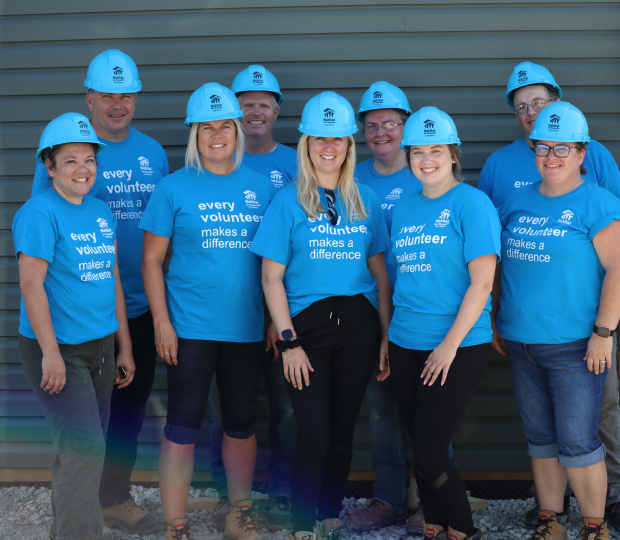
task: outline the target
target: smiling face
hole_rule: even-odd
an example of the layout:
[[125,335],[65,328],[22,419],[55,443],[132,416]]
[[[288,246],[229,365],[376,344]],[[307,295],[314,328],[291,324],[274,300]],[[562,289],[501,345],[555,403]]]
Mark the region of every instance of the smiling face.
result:
[[308,136],[308,155],[314,167],[317,176],[326,175],[340,175],[340,169],[346,158],[349,145],[349,141],[347,137],[320,137]]
[[52,187],[64,198],[74,204],[82,204],[83,196],[88,193],[95,181],[97,169],[95,151],[92,145],[88,143],[68,143],[62,145],[53,160],[47,159],[45,163],[48,173],[52,179]]
[[412,171],[424,186],[422,187],[440,188],[447,187],[457,181],[454,177],[452,165],[457,162],[452,157],[450,151],[449,146],[445,144],[439,145],[429,145],[411,146],[409,157]]
[[91,123],[98,135],[106,140],[115,141],[121,141],[127,138],[129,133],[128,128],[131,121],[134,115],[137,98],[137,93],[129,93],[125,94],[117,93],[105,93],[89,90],[86,97],[88,107],[91,112]]
[[212,169],[211,164],[219,166],[229,161],[234,169],[233,153],[235,149],[236,141],[236,125],[232,119],[226,119],[209,122],[203,122],[198,125],[197,135],[198,146],[201,157],[201,164],[208,170]]
[[273,95],[269,92],[257,91],[250,91],[239,94],[238,98],[244,117],[240,120],[246,132],[246,136],[254,137],[271,136],[274,126],[280,110]]
[[[549,94],[547,88],[541,85],[530,85],[518,89],[513,96],[513,102],[515,107],[524,104],[529,104],[535,101],[544,101],[549,100]],[[533,110],[532,107],[528,107],[527,112],[523,114],[516,114],[517,118],[525,136],[529,138],[529,135],[533,129],[535,120],[542,109],[538,111]],[[547,106],[553,101],[548,101],[545,106]]]
[[[544,182],[557,186],[570,185],[581,178],[580,169],[585,157],[586,150],[582,148],[570,148],[569,155],[565,158],[558,158],[551,149],[546,157],[536,156],[536,166]],[[548,146],[550,148],[558,146],[577,146],[577,143],[567,143],[548,141],[537,141],[537,144]]]
[[[404,122],[396,109],[379,109],[367,112],[364,117],[364,132],[367,145],[372,154],[375,159],[380,158],[400,157],[403,151],[399,146],[403,135]],[[391,122],[395,124],[403,124],[398,126],[393,130],[389,132],[384,131],[381,126],[387,122]],[[372,124],[378,125],[378,129],[374,132],[369,132],[365,127]]]

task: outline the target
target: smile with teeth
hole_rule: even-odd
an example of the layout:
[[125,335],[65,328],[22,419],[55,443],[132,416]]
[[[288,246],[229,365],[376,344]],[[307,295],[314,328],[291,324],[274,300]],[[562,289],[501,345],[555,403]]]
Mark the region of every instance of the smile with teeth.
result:
[[436,167],[434,168],[422,168],[422,171],[425,173],[431,173],[439,169]]
[[262,121],[249,121],[249,124],[254,125],[261,125],[265,123]]
[[321,155],[321,157],[322,159],[331,160],[335,159],[336,156],[331,156]]
[[81,183],[84,183],[88,181],[88,178],[84,177],[80,177],[82,178],[74,178],[73,181]]
[[220,148],[224,146],[224,144],[222,143],[218,144],[209,145],[212,147],[210,148]]

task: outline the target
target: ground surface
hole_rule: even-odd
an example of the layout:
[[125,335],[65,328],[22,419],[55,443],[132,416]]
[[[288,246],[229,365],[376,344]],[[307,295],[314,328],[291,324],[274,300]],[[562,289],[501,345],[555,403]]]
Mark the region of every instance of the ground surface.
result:
[[[48,540],[51,517],[50,492],[48,488],[20,486],[0,489],[0,540]],[[487,509],[474,513],[474,521],[485,533],[484,540],[525,540],[530,538],[533,532],[523,528],[521,524],[522,515],[532,505],[532,499],[525,500],[511,500],[489,501]],[[212,518],[213,510],[206,510],[191,513],[189,517],[193,522],[192,530],[198,539],[215,540],[221,538],[212,527]],[[420,536],[408,535],[404,527],[392,527],[379,531],[360,535],[354,534],[351,540],[418,540]],[[137,503],[161,515],[161,505],[158,489],[134,486],[133,495]],[[569,528],[569,540],[578,540],[580,516],[576,503],[572,498],[571,524]],[[125,534],[118,529],[114,529],[122,539],[163,540],[163,533],[142,536]],[[363,508],[366,503],[365,499],[345,498],[344,518],[351,509]],[[265,532],[267,540],[288,540],[288,533],[284,531],[274,534]],[[189,496],[215,496],[214,490],[192,490]],[[620,533],[612,529],[611,539],[620,540]]]

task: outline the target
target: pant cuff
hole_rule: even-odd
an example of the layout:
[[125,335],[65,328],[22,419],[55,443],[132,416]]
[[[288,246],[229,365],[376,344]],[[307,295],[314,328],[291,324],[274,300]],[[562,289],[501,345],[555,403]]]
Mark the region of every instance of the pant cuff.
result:
[[528,456],[535,458],[542,458],[540,459],[557,457],[559,453],[559,448],[556,442],[548,445],[534,445],[528,441]]
[[290,498],[292,497],[290,489],[289,491],[285,491],[281,490],[272,492],[268,490],[268,496],[271,500],[277,497],[286,497]]
[[605,459],[605,450],[602,444],[598,449],[588,454],[580,456],[565,456],[559,453],[558,458],[559,464],[565,467],[573,467],[571,468],[583,467],[595,464]]

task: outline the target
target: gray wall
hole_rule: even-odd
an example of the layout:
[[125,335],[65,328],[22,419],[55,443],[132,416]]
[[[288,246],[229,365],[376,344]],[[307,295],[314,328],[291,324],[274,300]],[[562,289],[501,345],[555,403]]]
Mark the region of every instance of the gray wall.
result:
[[[357,106],[364,90],[374,81],[385,80],[404,88],[413,109],[433,104],[453,116],[463,143],[466,180],[475,184],[487,155],[520,136],[519,126],[503,98],[507,78],[516,63],[528,59],[549,67],[564,90],[564,97],[587,114],[592,136],[607,146],[620,161],[620,3],[616,1],[548,0],[531,3],[496,0],[405,0],[389,2],[362,0],[190,0],[164,1],[110,0],[103,2],[68,0],[19,2],[0,0],[0,468],[50,468],[52,455],[46,423],[22,373],[17,346],[19,297],[18,276],[10,230],[13,214],[29,196],[38,137],[48,121],[69,110],[87,114],[82,83],[90,60],[105,48],[118,48],[131,55],[138,65],[144,89],[139,95],[134,126],[163,143],[173,171],[181,166],[188,131],[182,123],[189,94],[206,81],[216,81],[229,86],[235,74],[252,62],[266,65],[278,78],[285,96],[275,138],[293,147],[298,137],[296,127],[305,101],[321,90],[336,90]],[[455,437],[456,456],[462,470],[524,470],[529,468],[506,363],[495,355]],[[138,468],[155,468],[166,407],[164,368],[160,364],[142,435]],[[354,469],[371,470],[366,413],[363,409],[357,429]],[[267,431],[265,395],[261,396],[258,434],[261,446],[260,470],[265,468]],[[208,468],[208,432],[204,430],[198,467]],[[367,159],[368,151],[360,144],[360,159]]]

